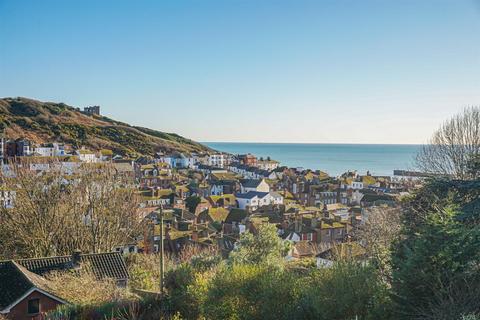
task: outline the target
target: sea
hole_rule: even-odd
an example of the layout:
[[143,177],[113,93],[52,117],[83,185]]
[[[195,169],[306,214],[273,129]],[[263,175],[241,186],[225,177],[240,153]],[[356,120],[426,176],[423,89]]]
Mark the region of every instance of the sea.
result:
[[421,148],[421,145],[375,144],[321,144],[299,143],[258,143],[204,142],[202,143],[216,150],[234,154],[243,154],[250,153],[263,158],[269,157],[280,162],[281,165],[291,167],[317,170],[322,170],[332,176],[337,176],[347,171],[355,170],[361,174],[366,174],[368,170],[372,175],[392,176],[394,170],[415,170],[415,157]]

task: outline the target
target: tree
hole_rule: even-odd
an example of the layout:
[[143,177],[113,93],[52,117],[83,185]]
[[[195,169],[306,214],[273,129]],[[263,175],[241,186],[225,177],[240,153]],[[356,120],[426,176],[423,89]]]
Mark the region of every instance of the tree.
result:
[[363,225],[360,226],[356,235],[366,250],[367,255],[372,261],[378,269],[380,274],[386,281],[390,279],[391,246],[397,240],[401,229],[401,211],[397,208],[375,208],[368,211],[368,217]]
[[471,213],[471,207],[479,205],[478,188],[471,188],[477,182],[465,181],[434,180],[429,182],[406,203],[401,236],[396,243],[392,260],[392,291],[399,319],[458,319],[464,314],[474,313],[480,309],[480,275],[478,265],[480,258],[480,226],[477,219],[472,219],[472,215],[478,215],[478,209]]
[[42,166],[49,169],[40,171],[32,170],[31,164],[25,163],[10,164],[11,174],[2,176],[4,188],[15,192],[14,208],[9,208],[4,206],[0,207],[0,234],[9,237],[1,237],[0,255],[6,258],[17,257],[33,257],[71,254],[76,248],[86,252],[101,252],[110,251],[117,245],[121,245],[130,237],[136,235],[140,223],[135,214],[138,204],[134,190],[123,188],[125,184],[112,165],[84,164],[80,165],[73,174],[69,175],[62,164],[57,162],[46,163]]
[[260,264],[262,263],[274,265],[280,265],[280,261],[286,254],[288,252],[289,246],[281,240],[278,235],[276,226],[271,224],[262,224],[259,225],[255,234],[248,232],[242,234],[237,248],[230,253],[230,261],[234,263],[245,264]]
[[430,141],[430,143],[424,146],[417,156],[417,166],[423,171],[427,173],[449,176],[459,179],[476,179],[480,177],[480,172],[478,164],[478,160],[480,155],[480,107],[472,107],[466,109],[446,122],[435,132]]

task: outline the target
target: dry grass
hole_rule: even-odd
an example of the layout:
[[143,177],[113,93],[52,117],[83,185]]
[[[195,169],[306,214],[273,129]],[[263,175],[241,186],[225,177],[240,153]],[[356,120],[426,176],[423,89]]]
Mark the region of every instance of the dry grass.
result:
[[71,303],[82,305],[95,304],[118,301],[137,298],[137,297],[125,288],[118,287],[113,279],[105,279],[99,280],[86,267],[80,271],[76,272],[51,273],[45,277],[49,280],[49,285],[54,293]]

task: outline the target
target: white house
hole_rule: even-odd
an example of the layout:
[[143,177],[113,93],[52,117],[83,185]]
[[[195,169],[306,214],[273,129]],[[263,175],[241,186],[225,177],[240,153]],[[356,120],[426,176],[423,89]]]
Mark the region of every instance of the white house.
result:
[[89,150],[83,148],[75,151],[78,156],[80,161],[90,163],[97,162],[98,160],[98,159],[95,153]]
[[193,156],[186,156],[182,153],[174,153],[160,157],[160,162],[164,162],[168,164],[173,168],[194,168],[195,165],[198,160]]
[[352,181],[346,184],[344,183],[341,184],[341,188],[344,189],[348,189],[359,190],[364,188],[364,185],[362,181]]
[[351,195],[351,204],[361,205],[360,204],[362,199],[364,195],[364,194],[359,191],[360,190],[355,190]]
[[254,211],[261,207],[271,205],[278,205],[283,204],[283,197],[277,193],[273,192],[262,192],[250,191],[246,193],[237,194],[236,197],[238,204],[239,209],[246,209],[247,207],[251,210]]
[[279,166],[279,162],[274,160],[270,160],[266,159],[268,160],[258,160],[257,163],[258,168],[269,171],[275,170]]
[[50,143],[48,144],[43,144],[39,146],[34,148],[34,153],[44,157],[63,156],[65,155],[65,149],[64,144],[56,143]]
[[223,168],[227,166],[228,162],[228,157],[226,154],[220,153],[216,153],[218,154],[213,154],[209,155],[208,160],[208,165],[215,167]]
[[284,199],[283,196],[276,192],[269,192],[271,199],[271,204],[276,205],[282,205],[284,203]]
[[270,192],[270,187],[266,182],[264,179],[243,179],[245,180],[241,180],[241,193],[246,193],[251,191],[258,192]]

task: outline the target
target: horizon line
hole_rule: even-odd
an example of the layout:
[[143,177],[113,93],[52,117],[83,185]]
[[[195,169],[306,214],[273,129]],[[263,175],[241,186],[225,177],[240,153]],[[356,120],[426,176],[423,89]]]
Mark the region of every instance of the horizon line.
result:
[[388,145],[409,146],[422,146],[427,144],[417,143],[363,143],[335,142],[273,142],[251,141],[197,141],[202,144],[215,143],[219,143],[242,144],[300,144],[323,145]]

